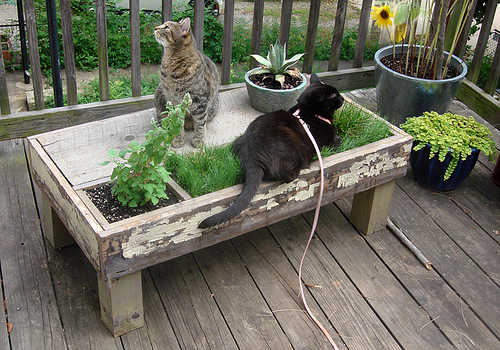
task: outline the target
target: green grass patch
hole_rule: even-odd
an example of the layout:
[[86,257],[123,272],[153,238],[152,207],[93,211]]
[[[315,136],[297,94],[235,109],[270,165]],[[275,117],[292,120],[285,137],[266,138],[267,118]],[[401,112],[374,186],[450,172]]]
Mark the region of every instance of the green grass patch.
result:
[[[203,149],[185,154],[172,153],[165,162],[165,168],[169,170],[176,182],[194,197],[220,190],[242,182],[244,178],[238,158],[233,157],[232,143],[222,146],[204,147]],[[322,158],[335,154],[380,140],[391,135],[390,129],[387,123],[382,120],[374,118],[370,113],[359,106],[354,104],[346,103],[343,108],[336,113],[334,121],[337,126],[339,135],[344,139],[339,148],[327,147],[322,148]]]
[[243,182],[243,176],[238,158],[235,158],[232,151],[232,143],[226,145],[209,147],[205,147],[200,150],[184,154],[180,154],[172,152],[165,161],[165,168],[169,169],[175,181],[189,193],[193,198],[204,194],[214,192],[237,184]]

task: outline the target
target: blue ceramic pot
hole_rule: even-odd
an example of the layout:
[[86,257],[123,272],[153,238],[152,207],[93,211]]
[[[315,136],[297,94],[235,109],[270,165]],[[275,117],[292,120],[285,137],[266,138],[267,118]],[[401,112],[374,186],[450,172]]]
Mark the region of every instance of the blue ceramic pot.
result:
[[[430,160],[429,157],[431,148],[429,143],[428,145],[417,152],[412,149],[410,156],[410,162],[413,173],[417,182],[421,185],[428,188],[441,191],[446,191],[455,189],[461,184],[470,173],[476,164],[480,152],[477,148],[472,148],[472,153],[464,160],[459,160],[456,168],[448,180],[443,180],[445,172],[452,158],[450,153],[447,154],[444,161],[440,162],[436,153]],[[416,144],[414,141],[413,148]]]

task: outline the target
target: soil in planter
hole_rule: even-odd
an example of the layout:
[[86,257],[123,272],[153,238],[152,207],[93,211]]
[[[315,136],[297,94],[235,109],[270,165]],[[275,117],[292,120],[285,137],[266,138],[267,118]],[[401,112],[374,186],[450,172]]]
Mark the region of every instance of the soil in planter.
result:
[[263,88],[273,89],[277,90],[286,89],[292,89],[298,87],[302,82],[301,78],[287,74],[284,75],[285,81],[282,88],[280,83],[277,80],[276,82],[274,74],[266,73],[261,74],[254,74],[249,76],[249,80],[256,85]]
[[[394,71],[401,74],[412,77],[415,77],[416,70],[421,68],[421,64],[417,69],[417,59],[409,59],[407,64],[406,54],[399,58],[398,54],[393,60],[392,54],[381,59],[381,61],[385,66]],[[447,79],[453,78],[459,75],[459,71],[454,67],[450,65],[447,71],[446,78]],[[431,79],[432,70],[428,69],[424,74],[423,70],[418,74],[418,78],[427,79]]]
[[93,203],[109,223],[112,223],[154,210],[179,202],[178,198],[172,193],[168,187],[165,192],[168,196],[168,199],[161,199],[157,205],[150,203],[143,206],[133,208],[128,206],[124,206],[118,201],[117,197],[111,194],[112,184],[107,183],[100,186],[84,190]]

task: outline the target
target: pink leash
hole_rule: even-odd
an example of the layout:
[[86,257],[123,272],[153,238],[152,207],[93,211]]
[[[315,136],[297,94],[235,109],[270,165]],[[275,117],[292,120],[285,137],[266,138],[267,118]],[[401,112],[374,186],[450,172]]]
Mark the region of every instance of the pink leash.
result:
[[321,204],[323,198],[324,188],[324,167],[323,162],[319,148],[317,144],[306,123],[299,117],[300,109],[297,109],[293,115],[296,116],[306,132],[312,143],[314,147],[318,157],[320,168],[320,175],[321,173],[320,183],[319,198],[316,207],[315,214],[311,231],[310,236],[300,262],[299,269],[299,277],[300,294],[306,310],[308,314],[311,318],[317,325],[327,338],[334,349],[339,350],[335,342],[329,333],[326,329],[316,318],[312,313],[306,301],[304,292],[303,288],[302,277],[302,268],[306,253],[312,240],[315,231],[318,223]]

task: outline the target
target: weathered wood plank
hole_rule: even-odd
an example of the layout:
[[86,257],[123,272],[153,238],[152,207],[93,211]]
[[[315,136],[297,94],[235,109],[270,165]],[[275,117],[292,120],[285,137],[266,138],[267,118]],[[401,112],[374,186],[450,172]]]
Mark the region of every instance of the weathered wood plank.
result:
[[[158,290],[161,301],[158,305],[162,304],[166,311],[168,319],[177,339],[171,348],[192,349],[229,349],[237,347],[218,305],[218,299],[207,284],[196,262],[190,253],[177,259],[150,268],[151,275]],[[237,312],[237,307],[232,311]]]
[[239,348],[246,349],[292,349],[290,342],[274,317],[269,317],[272,313],[259,291],[234,248],[230,242],[224,242],[215,247],[209,248],[193,253],[195,258],[212,293]]
[[[480,225],[467,215],[456,215],[463,210],[457,204],[449,195],[437,192],[432,195],[433,200],[429,202],[429,195],[428,190],[419,186],[412,177],[408,176],[398,180],[398,183],[401,188],[421,209],[425,211],[442,230],[469,256],[474,256],[475,263],[480,267],[482,271],[500,286],[500,259],[491,259],[491,257],[496,255],[500,249],[499,242],[492,241],[493,232],[487,229],[483,229]],[[468,184],[461,184],[462,192]],[[500,217],[497,210],[494,216]],[[485,218],[491,222],[495,219]],[[485,207],[484,203],[481,207]]]
[[[383,230],[362,240],[343,218],[343,214],[331,204],[323,208],[317,231],[319,236],[354,284],[391,333],[405,349],[444,349],[453,347],[434,324],[430,323],[432,319],[427,312],[413,297],[401,283],[385,265],[366,242],[372,236],[385,235],[390,234],[387,230]],[[397,258],[408,250],[403,246],[399,245],[400,252],[395,254]],[[429,270],[420,264],[418,272],[423,274]],[[341,203],[350,202],[342,198]],[[312,221],[310,215],[308,220]]]
[[119,338],[113,338],[105,324],[101,319],[96,272],[77,245],[73,245],[63,249],[55,250],[51,247],[47,247],[51,272],[57,296],[57,304],[59,308],[59,315],[64,327],[68,349],[91,349],[114,350],[124,350]]
[[458,91],[456,98],[465,103],[470,108],[476,112],[491,124],[493,125],[500,124],[500,103],[488,94],[467,79],[464,79]]
[[76,125],[130,113],[154,107],[153,95],[146,96],[85,104],[41,110],[42,111],[23,112],[0,117],[0,140],[31,136],[37,134]]
[[[66,349],[67,346],[57,307],[57,301],[52,284],[50,273],[46,261],[44,241],[42,236],[27,167],[27,162],[22,140],[0,141],[0,184],[0,203],[1,223],[0,238],[2,242],[0,248],[1,272],[6,314],[13,327],[9,337],[13,349],[39,349],[43,348],[58,349]],[[0,324],[5,330],[6,325]]]
[[365,68],[347,69],[340,71],[319,73],[317,74],[324,83],[331,85],[335,87],[340,91],[347,91],[357,89],[372,88],[375,84],[375,74],[374,67],[363,67]]
[[[383,230],[376,234],[365,237],[371,247],[384,262],[384,264],[422,308],[432,322],[452,343],[456,348],[465,350],[473,348],[484,349],[491,349],[498,348],[499,341],[483,323],[435,270],[430,271],[424,268],[415,256],[400,242],[398,238],[387,230]],[[347,198],[336,202],[346,216],[350,211],[350,203]],[[420,334],[420,328],[415,334]],[[397,203],[397,205],[404,205],[404,203]],[[389,327],[393,323],[388,323]]]
[[95,233],[103,229],[98,222],[94,220],[77,194],[71,187],[35,139],[29,141],[30,165],[33,178],[38,187],[45,193],[52,207],[78,243],[82,247],[87,257],[98,271],[100,271],[100,256]]
[[178,343],[177,339],[171,324],[170,318],[165,309],[155,284],[162,282],[160,281],[153,281],[149,270],[142,270],[142,280],[144,300],[144,306],[146,325],[139,329],[120,336],[125,350],[150,350],[164,349],[175,350],[180,349]]
[[[350,281],[350,277],[343,271],[336,258],[330,253],[321,240],[313,238],[303,265],[302,280],[308,285],[317,286],[308,289],[323,313],[333,326],[348,349],[398,349],[399,347],[376,314],[367,303],[365,298]],[[268,226],[270,231],[293,266],[298,271],[299,264],[310,233],[310,226],[300,215],[296,217]],[[312,310],[317,315],[320,310]]]
[[[272,312],[266,316],[275,318],[289,339],[294,349],[304,349],[308,348],[321,349],[331,349],[331,346],[325,336],[309,317],[306,312],[299,296],[298,274],[267,229],[263,228],[231,240],[234,245],[262,295]],[[342,341],[323,313],[315,313],[315,315],[326,328],[337,345],[343,345]],[[313,310],[321,310],[306,288],[305,293],[309,307]]]
[[[11,350],[11,347],[9,341],[9,330],[11,326],[14,326],[12,324],[8,322],[7,316],[6,313],[2,313],[0,317],[0,347],[3,349],[7,350]],[[4,284],[3,286],[3,281],[1,281],[0,284],[0,299],[6,301],[3,291],[5,288]]]
[[391,212],[391,218],[397,226],[405,232],[409,233],[408,237],[431,262],[433,267],[462,298],[464,302],[477,314],[496,336],[500,338],[500,306],[498,302],[500,298],[500,289],[479,267],[437,224],[432,221],[428,220],[428,214],[415,204],[410,197],[397,186],[394,193],[394,203],[406,203],[408,205],[393,205]]
[[[136,97],[71,106],[48,109],[37,111],[19,113],[0,116],[0,140],[24,137],[85,123],[146,110],[154,107],[154,95]],[[334,85],[341,91],[373,87],[375,83],[373,66],[364,68],[322,73],[318,74],[325,83]],[[219,90],[221,92],[244,88],[245,84],[220,85]],[[247,98],[246,90],[238,92]]]

